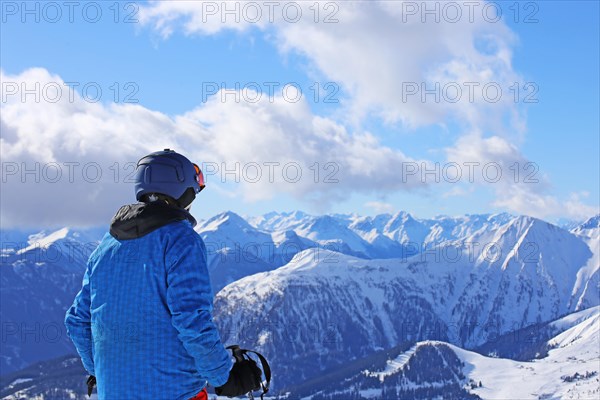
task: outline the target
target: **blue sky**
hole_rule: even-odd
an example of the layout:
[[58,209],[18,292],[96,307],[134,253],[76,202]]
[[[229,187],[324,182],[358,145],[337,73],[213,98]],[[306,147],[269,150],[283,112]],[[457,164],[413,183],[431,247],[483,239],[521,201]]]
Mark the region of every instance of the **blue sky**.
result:
[[[40,22],[31,14],[24,15],[21,2],[2,3],[1,66],[5,82],[17,81],[30,68],[39,67],[67,82],[95,83],[104,90],[99,104],[110,116],[115,81],[119,90],[118,105],[123,106],[125,95],[137,89],[132,97],[147,112],[158,112],[174,120],[197,109],[199,131],[217,126],[232,127],[228,121],[211,121],[213,113],[236,121],[236,111],[223,101],[206,108],[206,85],[213,82],[234,89],[236,83],[258,82],[266,90],[263,82],[296,83],[301,87],[310,118],[324,118],[349,135],[348,140],[368,132],[380,147],[395,153],[389,160],[408,159],[442,163],[463,158],[465,153],[489,161],[494,153],[505,164],[532,162],[539,168],[540,188],[527,186],[470,184],[388,185],[385,180],[393,176],[397,164],[377,160],[376,152],[355,164],[376,166],[376,170],[362,173],[351,168],[356,153],[352,149],[339,153],[344,182],[335,190],[331,186],[305,187],[246,185],[241,190],[235,182],[223,183],[213,179],[192,211],[201,219],[227,209],[252,216],[270,211],[349,212],[372,215],[380,211],[406,210],[420,217],[504,211],[531,214],[552,220],[561,217],[579,219],[599,209],[599,13],[598,1],[549,2],[519,2],[519,16],[515,22],[514,2],[499,3],[503,13],[502,21],[479,30],[467,26],[459,29],[495,51],[490,35],[502,38],[497,42],[511,51],[510,61],[497,67],[503,59],[499,50],[497,60],[476,53],[473,60],[444,41],[444,27],[439,35],[425,27],[427,34],[408,41],[391,24],[398,15],[386,5],[358,23],[381,25],[381,33],[374,32],[364,58],[343,58],[355,50],[359,56],[365,32],[344,31],[344,19],[332,28],[318,24],[280,28],[275,24],[244,27],[218,26],[215,32],[207,32],[205,23],[184,25],[193,12],[189,8],[165,10],[155,3],[120,3],[119,23],[114,22],[114,2],[103,3],[103,15],[96,24],[86,21],[76,8],[72,24],[64,14],[55,24],[44,20],[43,3],[29,2],[29,8],[40,7]],[[416,65],[425,72],[454,59],[481,71],[489,69],[499,82],[509,82],[516,75],[520,87],[531,81],[538,87],[537,103],[523,104],[524,90],[518,102],[492,108],[439,109],[427,103],[392,106],[385,91],[386,64],[376,65],[380,58],[398,66],[398,79],[406,82]],[[7,117],[3,117],[3,129],[14,129],[13,140],[3,142],[3,162],[30,162],[46,154],[42,161],[86,160],[92,154],[119,153],[112,159],[134,161],[146,151],[142,132],[130,137],[120,132],[123,148],[86,149],[85,145],[65,153],[58,133],[40,132],[10,117],[33,109],[27,101],[17,105],[3,101]],[[221,157],[248,162],[263,132],[258,128],[239,137],[250,151],[222,149],[226,146],[238,147],[228,138],[219,143],[218,154],[209,153],[208,138],[174,139],[163,130],[145,133],[153,137],[164,135],[162,142],[194,157],[209,157],[217,163]],[[339,57],[332,55],[332,48],[319,48],[334,28],[345,35],[357,35],[340,45]],[[26,150],[27,135],[38,135],[52,151],[52,155]],[[109,209],[126,200],[123,182],[114,196],[95,195],[94,201],[111,203]],[[491,111],[500,114],[499,126],[473,122],[469,116],[478,112],[477,122]],[[143,10],[151,10],[148,22],[123,23],[128,10],[141,18]],[[436,43],[444,55],[422,54],[419,41]],[[277,119],[283,126],[280,135],[297,135],[289,140],[303,142],[302,130],[287,132],[285,119]],[[335,147],[326,147],[327,153],[313,158],[322,164],[337,157]],[[82,215],[70,223],[95,224],[109,211],[88,219]],[[30,182],[11,182],[15,192],[33,190]],[[488,154],[485,147],[492,142],[512,149]],[[479,140],[483,146],[463,152],[460,144]],[[319,102],[312,98],[315,82],[321,86]],[[325,103],[323,96],[338,89],[333,98],[339,102]],[[271,104],[265,104],[256,114],[269,113]],[[509,121],[511,111],[519,114],[519,122]],[[13,212],[9,198],[2,215]],[[532,11],[537,22],[524,22]],[[168,26],[173,32],[167,35],[158,26]],[[47,218],[45,223],[60,225],[60,221]],[[509,188],[519,195],[502,196]],[[178,14],[179,19],[169,20],[169,12]],[[308,44],[304,44],[301,29],[305,29]],[[217,129],[209,135],[223,135]],[[79,190],[90,190],[83,183]],[[120,143],[112,137],[107,142]],[[388,54],[397,50],[397,57]]]

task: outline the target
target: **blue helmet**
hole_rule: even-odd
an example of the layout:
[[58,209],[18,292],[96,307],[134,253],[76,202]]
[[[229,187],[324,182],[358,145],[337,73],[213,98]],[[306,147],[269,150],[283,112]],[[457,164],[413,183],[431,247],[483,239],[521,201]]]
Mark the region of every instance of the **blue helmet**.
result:
[[185,157],[170,149],[165,150],[152,153],[142,158],[138,161],[135,175],[135,192],[137,201],[144,201],[147,195],[154,194],[167,196],[174,200],[181,207],[187,207],[194,199],[196,194],[200,192],[204,187],[204,179],[201,171],[199,167],[191,162]]

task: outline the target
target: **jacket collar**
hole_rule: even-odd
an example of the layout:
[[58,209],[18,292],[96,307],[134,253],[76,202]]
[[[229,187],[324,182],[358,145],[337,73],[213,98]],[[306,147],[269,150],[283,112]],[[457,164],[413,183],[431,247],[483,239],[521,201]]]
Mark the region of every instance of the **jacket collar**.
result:
[[153,202],[149,203],[139,203],[122,206],[117,212],[111,221],[110,230],[110,234],[115,238],[121,240],[135,239],[143,236],[163,226],[173,222],[186,220],[190,222],[192,227],[196,225],[196,221],[192,215],[184,209],[172,206],[162,202]]

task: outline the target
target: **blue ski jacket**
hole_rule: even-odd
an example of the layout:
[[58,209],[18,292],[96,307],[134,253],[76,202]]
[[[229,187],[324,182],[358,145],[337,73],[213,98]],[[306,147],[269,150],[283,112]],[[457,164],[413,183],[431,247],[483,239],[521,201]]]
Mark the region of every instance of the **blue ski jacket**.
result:
[[232,366],[231,357],[221,342],[219,334],[212,320],[212,306],[213,296],[206,264],[206,248],[201,238],[193,229],[195,221],[187,211],[159,203],[140,203],[122,207],[113,218],[111,228],[91,255],[84,275],[82,287],[66,314],[65,325],[87,371],[97,377],[98,399],[190,399],[209,383],[216,387],[226,383]]

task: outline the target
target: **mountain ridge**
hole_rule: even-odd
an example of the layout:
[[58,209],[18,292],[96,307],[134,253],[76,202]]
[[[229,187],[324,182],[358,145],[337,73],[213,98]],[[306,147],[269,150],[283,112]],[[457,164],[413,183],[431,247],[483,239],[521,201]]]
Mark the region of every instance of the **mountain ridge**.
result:
[[[241,336],[249,346],[268,346],[277,337],[287,344],[294,339],[308,340],[313,348],[289,345],[293,352],[307,363],[304,371],[283,371],[281,383],[297,374],[306,378],[333,357],[348,357],[341,346],[346,343],[359,357],[413,339],[437,339],[473,347],[487,336],[495,337],[513,329],[597,304],[599,255],[597,235],[582,235],[527,216],[483,215],[447,218],[433,223],[429,244],[410,247],[397,242],[391,247],[373,250],[378,239],[387,246],[390,242],[383,229],[395,214],[383,214],[372,221],[356,215],[322,218],[325,222],[333,220],[347,232],[355,232],[361,246],[373,253],[356,257],[357,250],[341,240],[336,247],[329,245],[336,234],[315,232],[315,241],[299,235],[294,226],[312,229],[311,216],[302,212],[266,215],[261,224],[283,228],[270,231],[257,228],[247,220],[232,212],[226,212],[200,222],[200,234],[206,234],[207,251],[216,264],[212,265],[211,278],[217,290],[231,284],[241,289],[237,307],[229,308],[219,295],[216,306],[217,320],[240,335],[239,325],[245,326]],[[74,351],[63,330],[64,312],[79,289],[87,257],[105,230],[80,231],[67,227],[67,232],[59,230],[23,233],[2,230],[1,276],[2,320],[16,324],[16,331],[3,342],[0,364],[3,374],[34,362]],[[49,346],[43,343],[37,346],[18,342],[20,325],[36,327],[36,322],[60,329],[61,339]],[[251,286],[244,279],[257,273],[270,277]],[[293,276],[282,285],[272,279],[286,271]],[[368,229],[374,231],[376,240],[370,242],[360,235]],[[280,311],[306,306],[305,310],[290,312],[289,322]],[[493,249],[501,249],[499,260]]]

